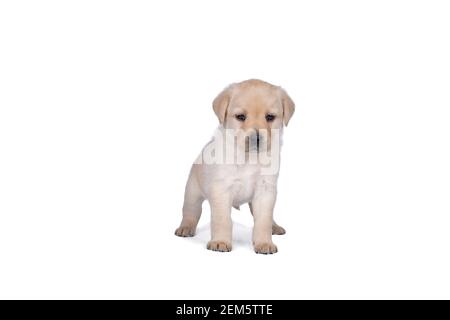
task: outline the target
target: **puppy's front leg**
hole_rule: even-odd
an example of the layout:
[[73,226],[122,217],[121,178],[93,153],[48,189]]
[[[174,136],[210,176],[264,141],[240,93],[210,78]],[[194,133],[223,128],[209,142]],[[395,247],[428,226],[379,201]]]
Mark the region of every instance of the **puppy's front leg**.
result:
[[231,195],[227,192],[214,192],[209,200],[211,208],[211,241],[208,242],[207,247],[209,250],[225,252],[231,251],[232,247],[231,240],[232,242],[232,231],[231,208]]
[[252,201],[252,208],[254,220],[253,241],[254,249],[256,253],[268,254],[277,253],[277,246],[272,242],[272,235],[273,213],[276,197],[276,192],[275,187],[271,187],[265,186],[264,188],[255,194],[255,197]]

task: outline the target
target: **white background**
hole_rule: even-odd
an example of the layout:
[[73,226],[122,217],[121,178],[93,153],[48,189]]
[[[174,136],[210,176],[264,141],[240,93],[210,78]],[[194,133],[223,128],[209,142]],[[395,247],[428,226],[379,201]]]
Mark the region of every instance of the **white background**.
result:
[[[204,1],[3,1],[0,5],[0,298],[253,298],[450,298],[450,150],[450,5],[444,1]],[[191,163],[218,125],[210,102],[227,83],[258,77],[286,88],[298,107],[285,133],[276,217],[278,222],[287,229],[287,235],[274,237],[280,252],[272,256],[255,255],[250,244],[252,220],[247,208],[234,213],[234,250],[230,253],[217,253],[204,249],[209,236],[209,208],[206,203],[196,238],[186,240],[172,235],[180,220],[184,186]]]

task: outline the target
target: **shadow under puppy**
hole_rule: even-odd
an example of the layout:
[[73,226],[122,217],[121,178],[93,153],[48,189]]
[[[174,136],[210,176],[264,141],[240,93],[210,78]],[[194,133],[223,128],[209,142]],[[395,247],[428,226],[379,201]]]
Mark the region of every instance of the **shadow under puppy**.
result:
[[277,247],[272,241],[272,234],[284,234],[285,230],[274,222],[273,213],[277,192],[277,183],[279,167],[279,155],[283,126],[287,125],[294,112],[295,106],[293,101],[282,88],[260,80],[251,79],[243,82],[231,84],[216,97],[213,103],[213,109],[220,121],[220,125],[213,140],[206,146],[192,167],[186,186],[183,209],[183,216],[180,227],[176,229],[175,234],[182,237],[194,236],[197,225],[201,215],[203,201],[208,199],[211,209],[211,238],[206,247],[211,250],[225,252],[232,250],[232,226],[231,213],[232,207],[238,208],[242,203],[248,203],[254,219],[253,238],[253,245],[256,253],[271,254],[277,252]]

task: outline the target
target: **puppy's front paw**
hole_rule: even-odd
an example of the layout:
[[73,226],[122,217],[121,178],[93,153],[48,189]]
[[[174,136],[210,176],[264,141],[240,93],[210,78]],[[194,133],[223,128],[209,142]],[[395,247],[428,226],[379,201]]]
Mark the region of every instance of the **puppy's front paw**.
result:
[[185,226],[181,226],[175,230],[175,235],[182,237],[193,237],[195,234],[195,227]]
[[222,252],[227,252],[231,251],[232,247],[231,243],[230,243],[223,241],[216,241],[210,240],[207,245],[207,249],[210,250]]
[[264,242],[260,243],[255,243],[254,245],[254,249],[256,253],[265,254],[272,254],[277,252],[277,246],[271,242]]

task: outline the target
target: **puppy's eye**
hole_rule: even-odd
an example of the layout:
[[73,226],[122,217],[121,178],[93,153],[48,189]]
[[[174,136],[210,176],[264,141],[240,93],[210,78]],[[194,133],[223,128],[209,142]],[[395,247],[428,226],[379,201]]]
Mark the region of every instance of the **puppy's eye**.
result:
[[242,114],[239,114],[235,115],[235,118],[240,121],[245,121],[246,119],[246,115]]
[[269,114],[268,114],[265,116],[266,120],[266,121],[270,122],[274,120],[275,119],[275,115]]

